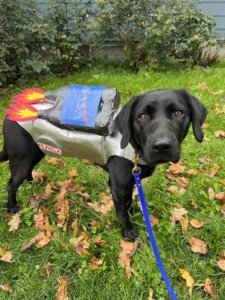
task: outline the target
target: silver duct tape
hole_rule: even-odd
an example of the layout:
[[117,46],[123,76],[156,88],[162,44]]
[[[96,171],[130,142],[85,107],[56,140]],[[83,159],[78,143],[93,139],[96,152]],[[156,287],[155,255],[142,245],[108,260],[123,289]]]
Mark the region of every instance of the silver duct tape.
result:
[[[92,162],[102,165],[106,164],[110,157],[117,156],[132,160],[134,153],[134,148],[129,144],[125,149],[121,149],[120,144],[122,136],[118,131],[113,135],[103,136],[91,133],[73,130],[70,130],[58,127],[43,119],[39,118],[35,120],[23,122],[18,122],[18,124],[28,131],[41,150],[46,154],[50,156],[55,156],[76,157],[90,160]],[[47,109],[52,106],[48,103],[45,104],[37,104],[33,106],[37,109]],[[139,160],[140,164],[146,165],[145,161]]]

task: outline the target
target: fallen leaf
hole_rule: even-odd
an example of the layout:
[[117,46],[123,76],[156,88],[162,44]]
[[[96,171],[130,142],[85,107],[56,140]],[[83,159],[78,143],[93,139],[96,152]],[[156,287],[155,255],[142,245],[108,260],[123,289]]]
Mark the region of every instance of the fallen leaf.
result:
[[224,90],[222,90],[214,91],[209,88],[205,82],[203,82],[199,84],[198,87],[200,89],[204,90],[209,94],[215,96],[220,95],[224,93]]
[[208,294],[214,299],[216,298],[216,292],[212,282],[210,278],[206,278],[204,289],[204,292]]
[[153,297],[153,289],[151,288],[149,288],[149,299],[147,300],[154,300]]
[[191,226],[198,229],[199,228],[200,228],[205,224],[203,223],[205,222],[201,221],[195,219],[192,219],[190,222]]
[[179,190],[177,186],[173,185],[169,186],[165,186],[166,191],[167,191],[171,193],[178,193]]
[[71,226],[73,230],[73,235],[76,237],[78,234],[78,229],[79,231],[78,226],[78,219],[75,219],[71,225]]
[[157,217],[153,215],[150,215],[150,220],[152,228],[156,227],[155,226],[159,224],[159,221]]
[[8,285],[4,285],[0,284],[0,289],[3,291],[8,293],[9,294],[13,294],[13,292],[14,292],[12,287]]
[[35,224],[35,228],[38,229],[45,229],[49,224],[48,215],[48,211],[45,207],[39,209],[37,214],[34,215],[33,219]]
[[221,114],[225,113],[225,104],[221,110],[219,107],[216,107],[216,114]]
[[185,215],[189,214],[188,213],[185,208],[181,207],[175,207],[171,214],[171,220],[173,225],[176,225],[174,224],[178,221],[181,221]]
[[175,181],[185,189],[186,189],[189,183],[189,180],[183,177],[178,177],[178,179],[177,177]]
[[64,161],[61,159],[60,159],[53,157],[49,157],[47,156],[45,160],[46,160],[47,163],[52,165],[59,166],[63,168],[65,168],[66,164],[65,161]]
[[203,123],[201,127],[203,129],[207,129],[209,126],[209,124],[205,123]]
[[43,199],[48,200],[50,197],[54,192],[53,188],[55,187],[55,183],[53,182],[51,182],[47,184],[45,190],[45,192],[43,196]]
[[214,177],[220,168],[220,166],[216,164],[214,164],[214,165],[210,170],[210,174],[209,172],[210,177]]
[[210,159],[207,157],[202,157],[198,159],[200,163],[204,164],[205,165],[209,165],[210,163]]
[[33,170],[32,173],[33,181],[37,183],[43,183],[46,178],[46,173],[44,172],[40,172]]
[[194,284],[194,280],[193,278],[187,270],[183,269],[179,269],[180,271],[181,277],[186,280],[186,285],[189,289],[189,294],[191,297],[192,293],[192,292]]
[[212,200],[216,199],[215,198],[215,194],[214,190],[210,187],[208,190],[209,199]]
[[111,211],[114,206],[113,201],[111,195],[107,195],[109,194],[105,192],[102,192],[100,195],[100,202],[98,203],[94,203],[88,202],[87,205],[91,207],[97,212],[101,213],[102,215],[106,215]]
[[185,173],[185,167],[183,163],[183,161],[179,161],[179,162],[175,164],[171,164],[167,170],[167,173],[174,174],[180,174]]
[[179,221],[181,225],[182,231],[182,232],[184,235],[187,234],[188,230],[188,223],[189,225],[188,215],[186,215],[188,214],[184,215],[182,219]]
[[121,240],[120,243],[121,249],[122,247],[122,251],[119,255],[119,259],[118,263],[121,267],[125,269],[126,275],[129,280],[134,272],[135,273],[134,269],[132,268],[131,267],[131,258],[134,254],[137,248],[137,242],[131,243],[133,242],[128,242],[124,240]]
[[169,173],[166,173],[166,176],[169,180],[174,181],[175,180],[175,176]]
[[77,177],[79,174],[77,169],[75,168],[72,169],[72,170],[68,172],[68,176],[74,178],[72,177]]
[[202,254],[207,254],[208,250],[207,247],[207,243],[206,243],[203,241],[197,238],[193,237],[192,236],[189,240],[189,245],[190,243],[192,252]]
[[219,192],[215,194],[215,198],[218,200],[224,201],[225,199],[225,192]]
[[99,267],[103,264],[103,260],[99,258],[95,257],[93,257],[90,262],[89,265],[92,270],[96,270],[100,268]]
[[106,243],[105,240],[104,240],[100,237],[95,237],[94,242],[94,244],[98,246],[102,246]]
[[192,176],[197,174],[197,170],[191,169],[187,171],[186,170],[186,174],[189,176]]
[[43,198],[43,195],[35,194],[29,199],[29,203],[31,206],[38,207],[40,203],[42,200],[46,200],[44,196]]
[[198,204],[197,204],[195,199],[193,198],[191,199],[192,203],[192,204],[196,210],[198,208]]
[[58,278],[59,286],[58,291],[56,295],[57,300],[69,300],[68,291],[68,279],[64,276]]
[[225,252],[224,255],[219,257],[219,259],[217,263],[218,267],[223,271],[225,272]]
[[13,215],[12,219],[8,222],[9,228],[10,233],[12,231],[16,231],[18,229],[20,222],[21,224],[20,213],[15,213],[17,214]]
[[82,233],[76,240],[73,244],[73,245],[75,248],[76,253],[79,255],[86,254],[90,254],[88,250],[90,246],[90,242],[88,241],[89,237],[89,234],[86,230],[82,232]]
[[65,198],[67,195],[67,190],[64,190],[63,188],[57,198],[57,199],[56,203],[54,207],[54,211],[56,215],[56,221],[57,227],[62,228],[65,232],[67,229],[67,223],[69,215],[69,201],[66,199]]
[[45,231],[39,232],[39,238],[37,242],[36,243],[36,247],[41,248],[48,244],[51,240],[52,234],[52,227],[49,225],[46,229]]
[[222,206],[221,211],[222,214],[225,218],[225,202]]
[[66,180],[62,182],[58,182],[59,188],[60,186],[61,191],[64,190],[72,190],[74,186],[74,183],[72,179],[68,179],[70,180]]
[[13,255],[11,251],[5,251],[5,253],[3,253],[0,257],[0,261],[7,262],[5,263],[10,263],[14,262]]
[[214,135],[218,138],[224,138],[225,136],[225,131],[221,130],[218,130],[214,132]]
[[98,221],[94,220],[90,223],[91,228],[96,230],[100,228],[100,225]]

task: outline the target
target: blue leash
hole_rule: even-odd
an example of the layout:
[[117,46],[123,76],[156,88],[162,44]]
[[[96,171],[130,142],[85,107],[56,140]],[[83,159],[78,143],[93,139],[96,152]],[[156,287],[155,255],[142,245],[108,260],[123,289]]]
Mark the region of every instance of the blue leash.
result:
[[138,167],[136,166],[133,171],[133,173],[138,191],[141,204],[142,210],[144,217],[151,245],[158,265],[160,271],[167,288],[172,300],[177,300],[177,297],[175,293],[167,275],[161,259],[154,236],[148,213],[147,206],[145,201],[144,194],[141,181],[141,177],[140,172]]

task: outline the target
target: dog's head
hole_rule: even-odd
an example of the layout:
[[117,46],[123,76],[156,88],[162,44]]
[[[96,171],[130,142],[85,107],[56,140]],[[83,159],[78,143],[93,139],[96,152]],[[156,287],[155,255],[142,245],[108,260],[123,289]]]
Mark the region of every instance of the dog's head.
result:
[[195,137],[198,142],[202,142],[204,135],[201,127],[207,115],[207,111],[200,101],[183,89],[178,90],[162,90],[149,92],[133,97],[121,110],[116,119],[117,126],[122,135],[121,144],[121,148],[125,148],[130,143],[141,156],[143,160],[149,164],[154,164],[168,162],[177,162],[180,157],[180,146],[182,141],[186,136],[190,125],[192,122],[193,132]]

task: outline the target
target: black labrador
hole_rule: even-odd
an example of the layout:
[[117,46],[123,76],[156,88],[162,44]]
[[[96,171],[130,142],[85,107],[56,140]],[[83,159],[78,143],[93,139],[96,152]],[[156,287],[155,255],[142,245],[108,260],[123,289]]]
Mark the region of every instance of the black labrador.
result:
[[[121,148],[125,148],[130,143],[147,165],[141,166],[141,171],[142,179],[152,174],[157,164],[169,162],[177,163],[180,157],[180,148],[182,140],[186,137],[190,125],[192,122],[193,132],[195,137],[198,142],[202,141],[204,136],[201,126],[206,118],[207,112],[206,108],[193,96],[183,89],[177,90],[163,90],[147,92],[143,94],[135,96],[122,108],[116,119],[116,126],[122,135]],[[4,161],[9,160],[9,164],[11,172],[11,177],[8,183],[8,198],[7,207],[9,212],[16,213],[19,209],[16,197],[17,190],[25,179],[32,180],[31,172],[36,164],[45,156],[31,137],[28,132],[15,122],[5,119],[3,126],[4,142],[4,147],[0,154],[0,161]],[[121,157],[115,156],[111,156],[104,168],[109,174],[109,183],[114,201],[116,211],[123,233],[124,237],[130,240],[134,240],[138,235],[136,230],[130,222],[128,211],[131,205],[134,180],[132,173],[133,165],[131,161]]]

